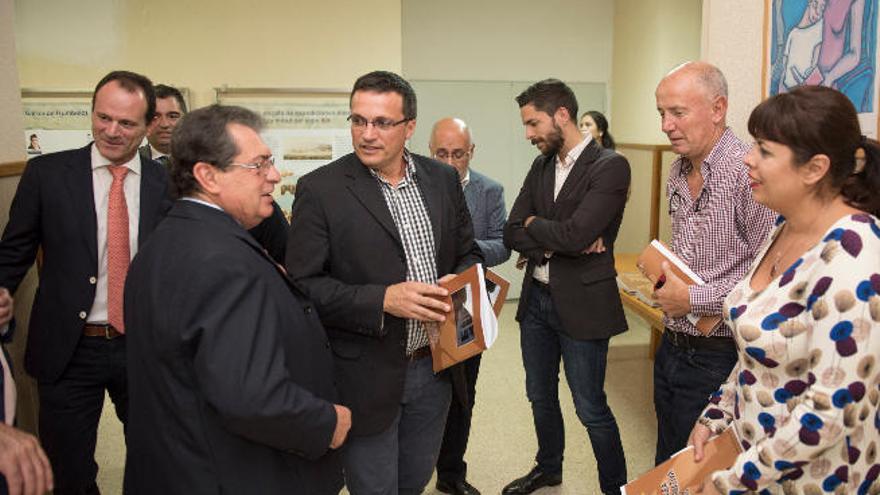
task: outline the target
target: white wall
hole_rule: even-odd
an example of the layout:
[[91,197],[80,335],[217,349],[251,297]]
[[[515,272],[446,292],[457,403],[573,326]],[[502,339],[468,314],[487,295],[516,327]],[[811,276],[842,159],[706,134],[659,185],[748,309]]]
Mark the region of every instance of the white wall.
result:
[[702,59],[717,65],[724,73],[729,83],[729,99],[728,124],[741,139],[748,140],[747,122],[750,112],[762,99],[761,69],[763,49],[764,1],[756,0],[732,2],[728,0],[703,0]]

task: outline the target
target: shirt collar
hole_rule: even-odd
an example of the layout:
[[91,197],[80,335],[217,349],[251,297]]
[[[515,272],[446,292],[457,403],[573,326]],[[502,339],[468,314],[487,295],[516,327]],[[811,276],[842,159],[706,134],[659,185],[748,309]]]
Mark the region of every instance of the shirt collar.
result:
[[470,173],[469,168],[468,168],[464,177],[460,181],[462,188],[464,188],[469,184],[470,180]]
[[[705,166],[705,171],[707,175],[712,171],[713,166],[726,156],[729,149],[732,143],[735,139],[733,132],[730,127],[726,127],[723,133],[713,147],[709,154],[704,160],[700,167]],[[682,163],[679,174],[685,176],[691,171],[693,166],[689,159],[683,157],[681,163]]]
[[160,151],[151,144],[148,146],[150,147],[151,155],[151,159],[156,160],[161,157],[166,156],[170,158],[170,155],[167,154]]
[[[403,158],[406,164],[404,176],[398,186],[406,184],[415,177],[416,171],[415,162],[410,152],[406,149],[404,149]],[[371,174],[382,183],[390,186],[390,183],[375,170],[368,167]]]
[[579,143],[568,152],[563,163],[560,162],[558,155],[557,154],[556,163],[557,168],[568,169],[575,163],[587,146],[592,140],[591,136],[588,134],[583,137],[582,141]]
[[[95,143],[93,143],[91,147],[91,167],[93,171],[100,168],[107,167],[111,164],[110,160],[101,155]],[[127,162],[122,165],[126,166],[129,170],[129,173],[141,174],[141,167],[140,154],[136,152],[132,158]]]

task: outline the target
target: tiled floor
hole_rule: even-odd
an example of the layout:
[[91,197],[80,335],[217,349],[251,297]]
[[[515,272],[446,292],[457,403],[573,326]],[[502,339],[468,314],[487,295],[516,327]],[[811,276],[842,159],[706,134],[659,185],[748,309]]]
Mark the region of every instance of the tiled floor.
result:
[[[536,446],[530,408],[525,396],[524,373],[521,363],[518,326],[514,320],[515,301],[506,305],[501,318],[501,334],[494,347],[486,352],[482,361],[471,438],[466,459],[469,465],[469,480],[485,494],[498,494],[506,483],[524,474],[531,468]],[[636,316],[628,314],[631,330],[612,339],[606,378],[606,391],[621,430],[630,478],[652,467],[656,430],[652,401],[652,362],[647,359],[649,330]],[[560,392],[564,417],[567,425],[564,481],[561,486],[542,490],[541,494],[591,495],[599,493],[595,460],[584,428],[577,420],[565,379],[561,375]],[[108,399],[101,422],[96,456],[100,467],[99,484],[103,492],[110,494],[121,493],[125,449],[120,426]],[[436,493],[431,482],[425,494]]]

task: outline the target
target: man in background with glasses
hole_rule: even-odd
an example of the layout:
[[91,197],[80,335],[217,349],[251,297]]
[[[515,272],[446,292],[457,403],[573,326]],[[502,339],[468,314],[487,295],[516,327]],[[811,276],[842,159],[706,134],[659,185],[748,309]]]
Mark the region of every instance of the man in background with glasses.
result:
[[404,149],[416,126],[416,96],[409,83],[396,74],[376,70],[357,79],[350,96],[351,135],[354,152],[298,179],[285,265],[292,278],[308,292],[326,329],[335,358],[336,377],[342,403],[352,409],[352,432],[343,454],[346,485],[351,494],[419,494],[428,483],[436,462],[452,392],[447,373],[434,375],[426,326],[443,320],[450,307],[440,300],[448,294],[437,282],[484,260],[475,241],[470,217],[457,173],[449,167]]
[[342,487],[341,464],[333,449],[340,448],[352,423],[349,409],[336,403],[332,354],[318,318],[306,297],[246,231],[273,214],[272,192],[280,177],[269,149],[259,135],[262,123],[256,113],[240,107],[214,105],[194,111],[182,119],[173,143],[174,160],[170,181],[179,199],[132,263],[126,286],[125,309],[130,338],[128,360],[131,412],[128,426],[125,494],[198,493],[209,489],[221,493],[293,494],[337,494]]
[[736,360],[736,350],[729,327],[722,323],[705,336],[693,324],[697,317],[721,315],[723,301],[730,289],[744,276],[770,229],[774,216],[771,211],[753,201],[747,169],[742,160],[749,146],[739,140],[726,125],[727,83],[721,71],[708,63],[690,62],[677,67],[661,80],[655,94],[663,132],[668,136],[673,150],[681,156],[672,164],[667,182],[667,193],[672,229],[671,250],[707,283],[688,286],[670,270],[665,269],[666,282],[654,293],[665,315],[665,333],[655,357],[654,382],[654,400],[658,423],[658,437],[655,461],[658,465],[686,445],[690,432],[710,396],[727,377]]
[[[429,148],[433,158],[454,167],[458,174],[472,220],[475,238],[485,258],[484,266],[491,267],[505,262],[510,257],[510,250],[503,245],[503,229],[506,217],[503,188],[499,183],[473,170],[469,167],[475,148],[469,128],[463,120],[456,118],[444,118],[434,124],[429,143]],[[458,495],[479,495],[479,491],[466,481],[467,464],[464,460],[470,430],[475,394],[475,388],[482,354],[478,354],[464,362],[469,402],[465,405],[456,400],[451,403],[437,465],[437,490]]]

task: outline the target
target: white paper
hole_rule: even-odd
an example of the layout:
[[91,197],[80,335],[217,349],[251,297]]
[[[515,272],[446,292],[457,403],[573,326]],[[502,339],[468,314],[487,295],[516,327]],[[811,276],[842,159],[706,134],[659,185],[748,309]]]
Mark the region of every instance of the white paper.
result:
[[493,345],[498,335],[498,322],[486,288],[486,283],[482,264],[477,264],[477,269],[480,291],[480,296],[481,300],[480,307],[481,309],[480,316],[485,344],[487,349]]

